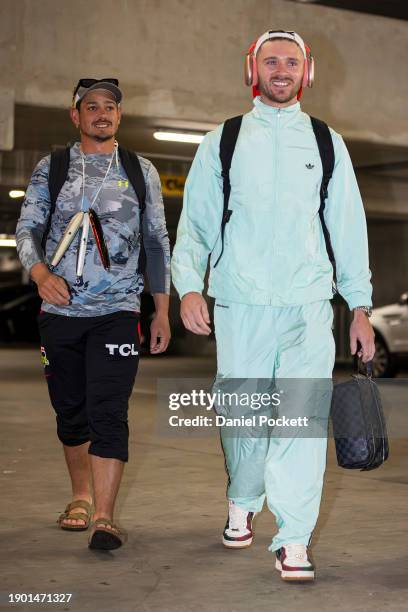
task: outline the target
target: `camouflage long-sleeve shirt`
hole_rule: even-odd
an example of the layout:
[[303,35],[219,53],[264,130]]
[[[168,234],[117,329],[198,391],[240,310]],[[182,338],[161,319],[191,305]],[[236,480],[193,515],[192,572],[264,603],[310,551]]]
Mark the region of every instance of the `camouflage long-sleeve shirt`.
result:
[[[50,156],[43,158],[34,170],[26,193],[16,231],[17,249],[22,264],[29,271],[36,262],[50,262],[58,243],[72,217],[80,210],[88,210],[90,206],[96,211],[101,222],[110,258],[110,270],[104,270],[91,229],[90,228],[82,278],[77,279],[76,268],[81,228],[60,262],[52,271],[66,279],[72,297],[68,306],[58,306],[43,302],[42,308],[48,312],[69,316],[98,316],[122,310],[140,310],[140,296],[143,289],[143,276],[137,273],[140,245],[139,206],[136,194],[120,162],[115,156],[108,175],[104,178],[113,154],[85,154],[85,187],[83,193],[83,169],[79,142],[70,149],[70,164],[67,179],[59,194],[46,243],[45,258],[41,246],[42,237],[47,226],[51,205],[48,184]],[[166,227],[159,175],[151,162],[144,158],[139,157],[146,184],[146,206],[143,218],[143,242],[146,252],[146,270],[151,293],[170,293],[170,248]],[[93,201],[103,180],[103,184],[95,201]]]

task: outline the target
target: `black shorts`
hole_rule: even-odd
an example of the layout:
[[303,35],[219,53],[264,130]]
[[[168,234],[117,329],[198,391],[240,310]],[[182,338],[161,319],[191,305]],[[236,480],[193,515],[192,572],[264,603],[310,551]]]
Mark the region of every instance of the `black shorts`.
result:
[[90,317],[70,317],[52,314],[42,311],[38,317],[42,358],[51,401],[56,413],[58,438],[67,446],[75,446],[90,441],[89,453],[100,457],[113,458],[126,462],[128,458],[128,401],[132,391],[139,361],[138,312],[121,311],[109,315]]

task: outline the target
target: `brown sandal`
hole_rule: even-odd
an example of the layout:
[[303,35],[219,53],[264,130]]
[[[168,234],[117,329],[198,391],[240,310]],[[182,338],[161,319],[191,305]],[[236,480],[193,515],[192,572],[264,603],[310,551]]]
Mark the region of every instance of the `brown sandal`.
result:
[[[93,524],[88,544],[89,548],[101,550],[113,550],[118,548],[126,542],[127,538],[126,532],[113,523],[110,519],[104,518],[98,518]],[[109,524],[111,528],[104,527]]]
[[[90,524],[91,517],[92,511],[92,507],[90,503],[85,500],[75,500],[68,504],[65,510],[65,512],[60,515],[57,521],[61,529],[65,530],[76,531],[83,531],[88,529]],[[67,519],[72,520],[83,520],[85,524],[64,524],[63,520]],[[86,512],[73,512],[70,510],[75,508],[83,508]]]

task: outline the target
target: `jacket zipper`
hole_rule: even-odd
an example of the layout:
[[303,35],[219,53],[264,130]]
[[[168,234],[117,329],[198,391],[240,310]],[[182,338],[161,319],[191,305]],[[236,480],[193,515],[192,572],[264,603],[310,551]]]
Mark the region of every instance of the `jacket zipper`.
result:
[[[278,172],[279,168],[278,157],[278,145],[280,126],[281,113],[281,109],[279,107],[276,115],[275,128],[274,132],[273,169],[273,185],[274,193],[273,202],[273,206],[272,225],[274,222],[274,218],[276,221],[276,215],[278,196]],[[277,253],[276,244],[276,238],[275,227],[272,227],[272,253],[275,257]],[[271,267],[271,281],[270,286],[273,287],[273,270]],[[272,294],[269,298],[269,303],[272,304]]]

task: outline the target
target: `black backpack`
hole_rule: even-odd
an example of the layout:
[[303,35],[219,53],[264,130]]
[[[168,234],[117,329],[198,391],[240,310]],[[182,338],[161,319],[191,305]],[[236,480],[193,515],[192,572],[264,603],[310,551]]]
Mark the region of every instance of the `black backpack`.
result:
[[[310,116],[311,122],[318,146],[323,169],[323,174],[320,192],[320,202],[319,215],[325,240],[327,252],[334,271],[334,280],[336,277],[335,260],[328,230],[323,215],[328,192],[328,186],[333,172],[335,159],[332,138],[327,124],[320,120]],[[230,178],[230,171],[231,163],[239,133],[243,116],[239,115],[225,121],[222,132],[220,143],[220,158],[222,167],[223,189],[223,212],[221,224],[221,252],[217,260],[214,265],[215,268],[222,257],[224,249],[224,241],[225,227],[229,220],[233,211],[228,208],[231,189]]]
[[[140,233],[141,239],[140,252],[138,266],[138,273],[144,273],[146,262],[146,257],[143,242],[142,228],[143,224],[143,214],[145,209],[146,189],[145,181],[139,160],[136,154],[119,146],[118,151],[121,162],[130,182],[134,189],[139,202],[140,218]],[[42,246],[44,253],[46,241],[50,230],[52,216],[55,212],[56,202],[62,187],[66,181],[68,174],[70,159],[70,146],[51,153],[48,183],[51,205],[47,226],[42,239]]]

